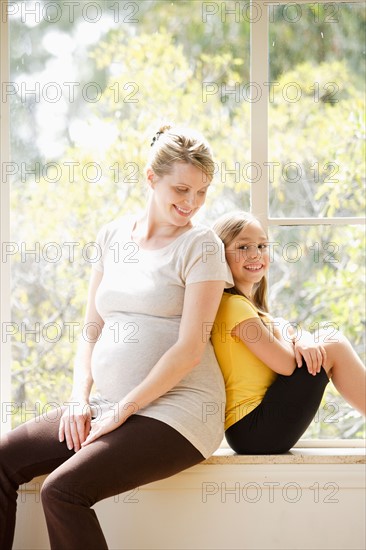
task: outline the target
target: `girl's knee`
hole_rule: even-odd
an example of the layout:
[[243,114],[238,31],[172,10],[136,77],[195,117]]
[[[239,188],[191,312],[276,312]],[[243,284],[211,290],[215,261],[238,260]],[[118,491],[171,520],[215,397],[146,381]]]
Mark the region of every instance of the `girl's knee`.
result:
[[332,353],[333,355],[338,353],[352,346],[351,345],[348,339],[341,331],[338,331],[330,337],[325,337],[323,345],[327,353]]
[[318,333],[314,333],[316,341],[320,341],[323,345],[328,344],[333,344],[338,343],[341,341],[347,341],[347,339],[335,323],[329,323],[329,327],[325,328],[325,327],[321,328]]

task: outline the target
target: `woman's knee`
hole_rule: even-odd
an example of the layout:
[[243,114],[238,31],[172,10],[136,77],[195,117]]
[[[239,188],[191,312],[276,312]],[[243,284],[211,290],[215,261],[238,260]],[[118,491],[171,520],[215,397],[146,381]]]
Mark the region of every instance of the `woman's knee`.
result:
[[72,483],[68,483],[62,476],[58,475],[54,475],[55,471],[45,479],[41,489],[41,497],[43,505],[48,507],[54,503],[68,501],[66,502],[72,503],[76,501],[75,495],[75,491]]
[[15,446],[11,444],[11,440],[10,442],[6,435],[0,441],[0,477],[1,481],[0,483],[5,489],[5,485],[7,485],[6,481],[12,485],[16,484],[19,486],[20,482],[17,478],[16,457],[16,450]]
[[60,489],[60,485],[57,479],[54,479],[54,476],[50,475],[44,480],[40,493],[42,502],[44,505],[60,499],[62,492]]
[[56,505],[61,502],[69,504],[89,507],[96,503],[92,483],[87,486],[80,480],[75,479],[73,475],[69,476],[67,472],[59,472],[55,469],[45,480],[41,489],[41,496],[42,502],[45,507]]

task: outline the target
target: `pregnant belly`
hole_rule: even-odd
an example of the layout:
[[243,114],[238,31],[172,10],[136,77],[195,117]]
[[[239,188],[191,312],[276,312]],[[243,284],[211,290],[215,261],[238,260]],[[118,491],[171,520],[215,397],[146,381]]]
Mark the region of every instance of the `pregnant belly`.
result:
[[106,321],[100,338],[94,347],[92,358],[92,374],[97,391],[105,398],[112,401],[119,400],[143,380],[152,368],[161,357],[178,339],[180,318],[161,318],[140,316],[131,318],[131,316],[126,315]]

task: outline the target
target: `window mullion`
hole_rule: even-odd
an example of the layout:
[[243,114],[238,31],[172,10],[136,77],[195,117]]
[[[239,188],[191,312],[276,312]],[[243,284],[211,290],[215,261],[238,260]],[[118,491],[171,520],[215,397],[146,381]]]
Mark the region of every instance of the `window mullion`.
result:
[[310,217],[306,218],[274,218],[268,217],[268,225],[273,226],[299,226],[303,225],[307,226],[312,225],[332,225],[336,226],[343,225],[364,225],[366,222],[366,218],[360,217],[340,217],[314,218]]
[[269,71],[268,54],[269,56],[268,39],[269,27],[267,6],[263,10],[263,16],[255,20],[254,13],[256,2],[251,1],[252,16],[251,33],[250,67],[251,97],[251,131],[251,178],[250,201],[252,213],[258,217],[266,228],[268,223],[269,209],[268,158],[268,137]]

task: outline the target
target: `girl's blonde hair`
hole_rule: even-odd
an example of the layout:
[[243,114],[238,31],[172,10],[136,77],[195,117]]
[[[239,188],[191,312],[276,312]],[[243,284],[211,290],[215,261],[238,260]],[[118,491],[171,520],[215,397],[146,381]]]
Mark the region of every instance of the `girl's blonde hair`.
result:
[[173,167],[173,164],[177,162],[190,164],[202,170],[204,177],[204,182],[211,182],[215,171],[215,167],[210,146],[200,133],[188,128],[167,125],[161,127],[152,139],[151,146],[151,152],[148,159],[147,167],[150,167],[157,176],[162,177],[170,173]]
[[[257,223],[261,225],[258,219],[250,213],[242,211],[226,213],[218,219],[214,225],[213,229],[223,242],[226,249],[239,234],[246,227],[252,223]],[[254,294],[250,299],[257,309],[260,315],[268,312],[267,293],[268,285],[266,276],[264,276],[259,283],[254,286]],[[244,295],[241,291],[234,286],[233,288],[226,289],[225,292],[238,295]]]

